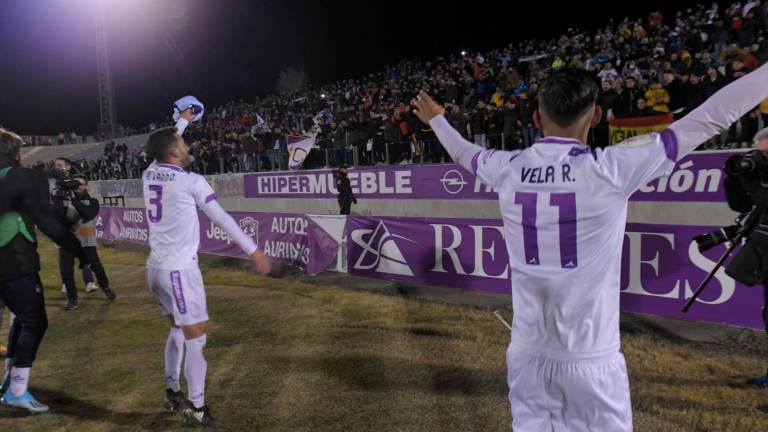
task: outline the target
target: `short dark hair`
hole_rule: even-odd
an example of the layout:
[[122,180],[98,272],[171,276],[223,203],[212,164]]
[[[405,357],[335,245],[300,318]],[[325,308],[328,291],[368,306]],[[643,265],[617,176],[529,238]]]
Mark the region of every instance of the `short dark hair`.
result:
[[546,115],[560,127],[568,127],[576,120],[589,108],[596,104],[599,90],[595,77],[590,73],[584,70],[568,68],[564,68],[552,73],[541,85],[538,96],[539,107]]
[[150,135],[145,146],[145,150],[148,157],[161,162],[167,162],[169,157],[169,152],[173,147],[179,137],[176,132],[176,127],[166,127],[156,131]]
[[68,165],[72,166],[73,164],[71,160],[65,157],[58,157],[54,159],[54,162],[59,160],[63,161]]
[[16,157],[19,153],[22,146],[24,142],[22,138],[14,132],[7,130],[3,128],[0,128],[0,155],[5,156]]
[[89,182],[87,176],[81,174],[77,174],[72,176],[73,179],[82,179],[85,183],[86,186]]

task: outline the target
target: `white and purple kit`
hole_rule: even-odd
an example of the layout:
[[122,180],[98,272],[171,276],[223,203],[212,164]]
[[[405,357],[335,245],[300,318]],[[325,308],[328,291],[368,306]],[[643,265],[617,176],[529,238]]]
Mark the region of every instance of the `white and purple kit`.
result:
[[632,431],[632,416],[626,365],[620,350],[619,319],[619,295],[622,248],[629,196],[649,181],[670,173],[676,162],[707,140],[724,131],[768,96],[768,66],[764,66],[721,90],[701,106],[662,132],[639,136],[609,148],[593,150],[577,140],[547,136],[523,151],[485,150],[467,141],[440,115],[429,123],[452,158],[498,192],[512,274],[513,324],[507,356],[509,393],[514,431]]
[[200,243],[200,231],[198,213],[198,207],[214,222],[224,229],[246,254],[250,255],[257,250],[257,246],[249,236],[245,235],[236,223],[217,202],[217,197],[203,176],[185,171],[174,164],[152,163],[143,174],[143,192],[149,228],[150,252],[147,263],[147,284],[163,313],[174,317],[177,326],[186,326],[206,321],[208,317],[204,287],[197,256]]

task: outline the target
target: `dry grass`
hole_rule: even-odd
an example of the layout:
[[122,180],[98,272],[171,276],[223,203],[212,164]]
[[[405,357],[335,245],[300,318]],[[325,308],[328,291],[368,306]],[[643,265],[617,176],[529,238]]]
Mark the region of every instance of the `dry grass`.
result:
[[[204,267],[212,323],[207,351],[209,366],[207,398],[220,431],[509,431],[511,421],[507,404],[504,359],[508,333],[488,311],[427,303],[334,287],[315,287],[295,282],[266,279],[230,269]],[[52,405],[52,413],[33,417],[5,408],[0,410],[0,429],[18,431],[150,431],[178,429],[179,418],[162,412],[163,382],[163,350],[167,327],[143,285],[143,254],[103,248],[101,254],[120,299],[111,306],[98,294],[84,296],[81,309],[73,313],[63,313],[54,249],[46,242],[41,247],[46,269],[43,273],[51,324],[32,375],[32,389],[39,399]],[[768,417],[755,407],[768,403],[768,391],[746,388],[738,384],[764,366],[764,361],[754,354],[726,351],[715,346],[689,346],[650,334],[624,334],[624,349],[630,369],[636,431],[768,431]]]

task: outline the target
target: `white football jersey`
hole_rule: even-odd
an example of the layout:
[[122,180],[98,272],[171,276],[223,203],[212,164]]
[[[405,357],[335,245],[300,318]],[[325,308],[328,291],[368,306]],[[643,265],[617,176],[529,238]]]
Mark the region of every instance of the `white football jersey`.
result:
[[576,140],[546,137],[524,151],[505,151],[483,150],[465,140],[440,114],[430,121],[433,130],[452,158],[498,191],[506,243],[510,257],[514,317],[510,348],[555,359],[565,360],[598,356],[619,350],[619,302],[621,257],[629,196],[644,184],[655,178],[671,173],[674,164],[701,144],[723,132],[768,96],[768,64],[731,83],[684,117],[674,122],[664,131],[634,138],[604,150],[592,150]]
[[510,257],[514,314],[511,346],[524,351],[566,360],[598,356],[620,350],[619,309],[621,257],[629,195],[651,179],[671,173],[677,157],[677,144],[674,132],[667,130],[634,138],[618,146],[594,150],[576,140],[552,137],[542,139],[526,150],[509,152],[486,150],[476,154],[473,164],[479,179],[498,190],[506,243]]
[[152,163],[143,174],[143,193],[149,229],[149,240],[151,251],[148,259],[147,266],[158,269],[171,270],[180,270],[198,267],[197,255],[200,244],[200,232],[198,214],[198,208],[216,199],[216,195],[203,176],[188,172],[175,165],[159,163]]

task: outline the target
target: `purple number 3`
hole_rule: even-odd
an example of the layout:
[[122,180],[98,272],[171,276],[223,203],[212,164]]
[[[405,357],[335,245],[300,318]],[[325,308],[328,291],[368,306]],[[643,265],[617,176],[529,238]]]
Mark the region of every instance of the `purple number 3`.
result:
[[[577,253],[576,199],[575,193],[551,193],[550,198],[550,206],[557,207],[559,212],[559,224],[560,258],[562,268],[574,268],[578,266]],[[524,242],[525,262],[530,265],[540,265],[539,257],[538,238],[536,223],[536,211],[538,195],[534,193],[517,192],[515,196],[515,204],[522,205],[523,244]]]
[[155,197],[150,197],[149,202],[150,204],[155,206],[155,212],[153,213],[151,209],[148,209],[148,217],[151,222],[155,223],[159,222],[162,218],[162,201],[163,190],[162,186],[158,185],[149,185],[149,191],[154,193]]

